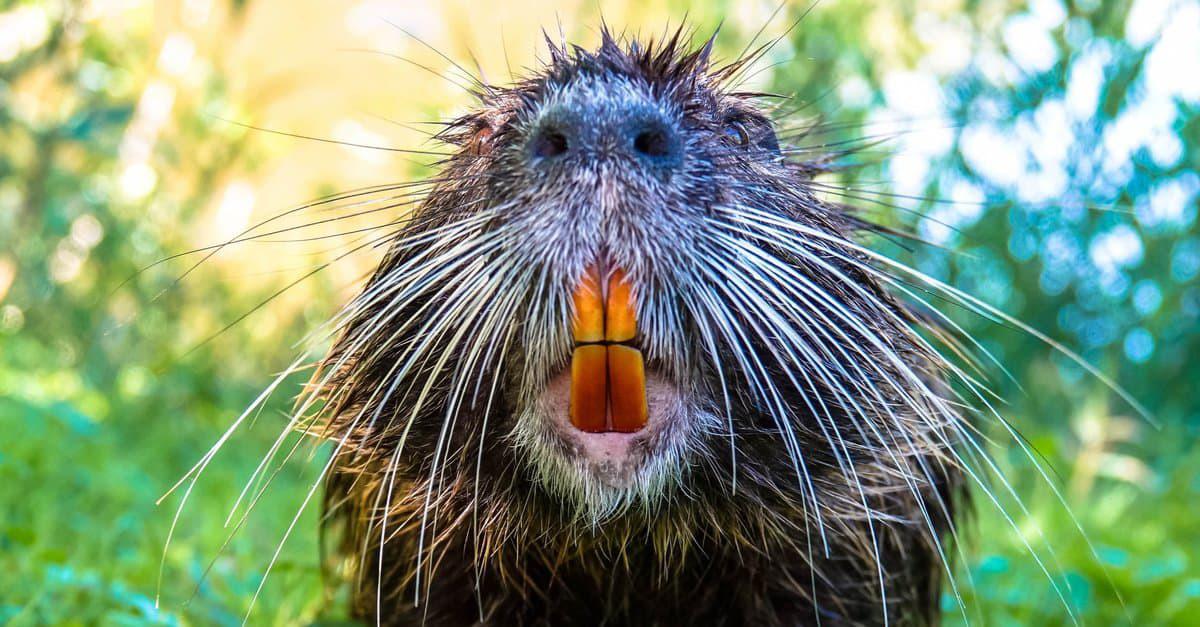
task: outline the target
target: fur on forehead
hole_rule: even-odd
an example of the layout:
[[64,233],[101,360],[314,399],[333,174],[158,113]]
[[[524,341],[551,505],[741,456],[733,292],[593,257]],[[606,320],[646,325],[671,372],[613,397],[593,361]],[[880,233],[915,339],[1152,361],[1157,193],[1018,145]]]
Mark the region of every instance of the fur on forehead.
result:
[[644,39],[617,37],[605,26],[601,26],[601,44],[593,51],[574,44],[558,43],[546,35],[550,59],[539,71],[508,86],[480,85],[476,94],[483,107],[449,123],[438,138],[454,145],[470,145],[480,130],[503,131],[505,123],[516,118],[521,111],[527,112],[570,83],[581,80],[616,79],[632,83],[656,98],[674,101],[682,112],[706,105],[715,109],[721,105],[722,95],[735,96],[732,106],[741,109],[746,97],[762,94],[721,94],[719,87],[756,55],[752,54],[719,66],[713,66],[712,53],[716,31],[699,46],[690,45],[691,31],[681,26],[663,39]]
[[687,32],[681,27],[670,36],[660,41],[649,39],[644,42],[634,39],[624,42],[614,37],[607,27],[601,27],[601,46],[593,52],[576,45],[556,44],[547,36],[551,59],[544,72],[527,86],[543,89],[562,85],[580,76],[618,76],[647,85],[659,96],[683,96],[718,77],[710,75],[710,60],[715,34],[698,48],[692,49],[686,41]]

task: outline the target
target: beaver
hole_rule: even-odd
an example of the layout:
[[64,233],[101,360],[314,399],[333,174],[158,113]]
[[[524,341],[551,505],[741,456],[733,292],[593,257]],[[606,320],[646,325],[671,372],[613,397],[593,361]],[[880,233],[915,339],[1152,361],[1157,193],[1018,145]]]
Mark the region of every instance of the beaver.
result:
[[736,78],[754,53],[723,65],[713,60],[713,39],[694,47],[683,30],[658,40],[625,39],[604,30],[594,51],[552,42],[545,66],[508,86],[477,85],[478,108],[447,123],[437,136],[452,148],[424,199],[390,240],[387,253],[358,296],[335,318],[336,339],[314,373],[308,399],[321,405],[308,427],[333,442],[324,490],[324,532],[351,590],[353,616],[372,624],[663,625],[936,624],[967,473],[962,448],[975,440],[952,381],[966,376],[944,355],[953,330],[903,297],[904,281],[858,240],[879,229],[849,207],[820,199],[814,178],[832,167],[828,159],[780,141],[763,94],[739,90]]

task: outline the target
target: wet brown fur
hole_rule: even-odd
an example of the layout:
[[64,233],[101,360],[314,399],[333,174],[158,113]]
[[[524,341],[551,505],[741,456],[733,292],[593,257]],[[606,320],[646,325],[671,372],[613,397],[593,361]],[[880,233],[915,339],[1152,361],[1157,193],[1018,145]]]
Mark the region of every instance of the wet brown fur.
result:
[[[389,384],[385,369],[418,339],[403,333],[391,346],[353,344],[389,304],[377,303],[349,320],[315,380],[335,369],[318,390],[326,404],[317,427],[339,445],[325,491],[326,531],[335,546],[336,571],[351,583],[354,615],[368,623],[450,625],[483,623],[502,625],[716,625],[881,624],[885,614],[894,625],[937,623],[947,546],[962,478],[944,438],[953,425],[929,426],[892,397],[904,434],[884,427],[890,446],[846,421],[841,426],[848,450],[834,452],[812,415],[793,424],[819,497],[819,517],[780,443],[780,434],[745,386],[730,385],[737,438],[708,437],[675,489],[651,509],[629,508],[597,526],[586,525],[536,483],[504,434],[511,428],[519,345],[501,359],[479,366],[482,381],[501,380],[484,429],[485,394],[471,395],[443,436],[451,380],[462,364],[454,354],[442,363],[438,350],[381,406],[376,392]],[[480,88],[481,109],[451,124],[441,137],[459,148],[405,234],[437,227],[495,201],[498,154],[522,136],[513,116],[580,72],[606,72],[639,77],[663,93],[704,111],[736,108],[759,120],[755,96],[717,89],[743,66],[710,67],[708,47],[688,53],[680,36],[658,45],[622,45],[607,36],[597,53],[553,47],[553,58],[542,72],[509,88]],[[898,326],[880,312],[890,312],[918,327],[918,321],[874,278],[848,264],[838,264],[870,297],[840,287],[839,296],[936,390],[943,376],[936,359],[915,342],[912,328]],[[772,166],[798,190],[794,219],[849,240],[864,225],[844,208],[817,202],[804,184],[824,163],[809,161]],[[395,250],[383,261],[367,289],[404,268],[413,250]],[[434,315],[419,298],[405,303],[387,325]],[[813,277],[823,270],[785,249],[774,252]],[[415,418],[407,415],[429,378],[448,382],[433,387]],[[716,161],[727,181],[752,176],[741,165]],[[838,464],[838,454],[848,456],[863,490],[859,494]],[[696,357],[697,376],[713,388],[713,365]],[[828,390],[813,389],[835,409],[843,403]],[[803,407],[797,390],[786,398],[793,407]],[[737,446],[736,488],[729,461]],[[351,420],[363,410],[376,420]],[[919,477],[915,491],[902,477]],[[440,447],[440,472],[432,471]]]

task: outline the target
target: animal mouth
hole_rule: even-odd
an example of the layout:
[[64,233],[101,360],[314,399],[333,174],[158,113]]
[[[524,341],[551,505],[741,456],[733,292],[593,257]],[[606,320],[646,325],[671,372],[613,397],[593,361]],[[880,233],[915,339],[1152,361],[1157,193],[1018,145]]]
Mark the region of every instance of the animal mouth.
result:
[[569,419],[574,428],[586,433],[637,433],[646,427],[650,413],[647,398],[647,381],[644,357],[637,345],[637,322],[635,295],[624,271],[601,260],[589,266],[578,282],[573,293],[574,314],[572,329],[575,345],[573,349],[570,376]]
[[[557,489],[578,489],[585,496],[598,486],[625,491],[650,480],[647,468],[663,466],[678,447],[690,415],[685,395],[676,382],[648,365],[636,314],[638,292],[624,270],[602,259],[588,267],[576,283],[572,296],[574,312],[570,327],[574,342],[570,366],[552,375],[535,402],[535,424],[517,433],[532,437],[535,453],[532,459],[546,482]],[[574,477],[580,482],[564,488],[563,477]]]

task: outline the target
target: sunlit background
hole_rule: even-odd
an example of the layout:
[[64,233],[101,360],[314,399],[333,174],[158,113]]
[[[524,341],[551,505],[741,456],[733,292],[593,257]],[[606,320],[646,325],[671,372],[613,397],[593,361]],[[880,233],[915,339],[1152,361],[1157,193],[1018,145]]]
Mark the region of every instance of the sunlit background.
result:
[[[1007,625],[1083,623],[1193,624],[1200,611],[1200,262],[1200,1],[823,1],[789,32],[810,4],[745,1],[530,2],[295,2],[284,0],[5,2],[0,10],[0,624],[241,624],[270,561],[319,468],[322,451],[303,447],[227,545],[240,517],[225,521],[243,485],[278,432],[298,379],[288,381],[260,417],[236,432],[193,489],[167,552],[163,551],[181,493],[154,505],[303,346],[304,338],[346,300],[379,256],[370,239],[403,211],[343,204],[293,212],[259,227],[254,241],[172,258],[223,241],[323,194],[427,176],[435,156],[383,150],[388,147],[437,152],[432,125],[470,106],[468,72],[498,83],[537,67],[543,33],[591,46],[602,18],[615,29],[655,36],[687,17],[702,38],[722,23],[717,49],[726,60],[736,57],[761,27],[759,41],[780,38],[748,78],[753,87],[787,95],[782,126],[813,129],[803,145],[837,147],[864,136],[881,141],[842,160],[852,167],[826,181],[847,188],[827,198],[859,206],[876,221],[918,232],[930,245],[905,248],[886,241],[871,242],[890,255],[978,296],[1082,354],[1149,408],[1148,421],[1099,381],[1030,336],[952,308],[947,311],[1007,366],[990,374],[1004,413],[1038,451],[1045,475],[996,426],[994,455],[1023,504],[978,502],[956,567],[958,591],[945,593],[949,622]],[[249,624],[336,622],[344,617],[343,591],[323,588],[314,506],[303,511],[249,616]]]

